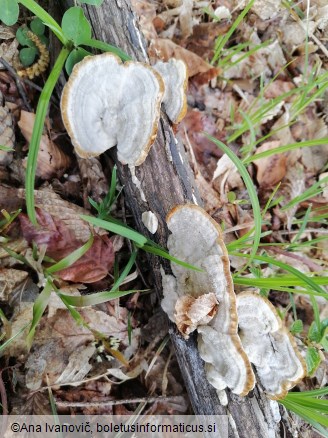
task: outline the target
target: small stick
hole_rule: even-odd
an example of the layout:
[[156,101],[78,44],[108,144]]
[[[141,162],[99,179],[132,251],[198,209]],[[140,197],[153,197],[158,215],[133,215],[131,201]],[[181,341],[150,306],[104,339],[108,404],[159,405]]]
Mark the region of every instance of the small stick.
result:
[[14,69],[4,58],[0,57],[0,61],[5,67],[10,74],[11,74],[15,81],[18,90],[20,95],[22,97],[25,107],[29,110],[27,111],[32,112],[32,108],[29,103],[26,94],[25,90],[20,79],[20,78],[17,73]]
[[146,397],[127,399],[116,400],[112,400],[96,402],[70,402],[62,401],[55,399],[57,407],[100,407],[120,405],[124,404],[137,403],[141,403],[146,402],[144,403],[165,402],[172,402],[181,403],[181,401],[185,399],[181,396],[174,396],[170,397],[164,396],[160,396],[156,397]]

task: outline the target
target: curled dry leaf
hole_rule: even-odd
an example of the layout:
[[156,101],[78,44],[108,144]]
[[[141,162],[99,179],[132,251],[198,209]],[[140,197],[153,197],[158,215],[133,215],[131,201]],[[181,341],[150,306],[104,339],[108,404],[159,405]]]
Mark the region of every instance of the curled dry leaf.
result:
[[[37,174],[40,177],[44,179],[49,179],[53,177],[61,177],[70,165],[71,161],[69,157],[46,135],[42,135],[40,143],[40,150],[38,155]],[[35,114],[25,111],[21,111],[21,116],[18,125],[27,142],[31,142],[32,133],[35,120]],[[26,160],[23,165],[26,166]]]
[[[254,163],[257,169],[257,180],[259,184],[262,188],[269,188],[273,187],[285,177],[287,168],[286,163],[287,159],[286,154],[277,154],[268,157],[264,157],[257,160]],[[280,141],[271,141],[262,144],[259,148],[257,148],[255,156],[259,153],[277,148],[282,145]]]
[[161,38],[152,41],[149,51],[151,57],[155,60],[160,59],[166,61],[172,58],[175,58],[181,60],[186,64],[189,77],[192,77],[199,74],[207,73],[212,71],[212,74],[209,80],[217,76],[218,70],[205,61],[199,56],[186,49],[185,49],[168,39],[159,39]]
[[214,293],[208,293],[196,298],[189,295],[184,295],[177,300],[175,307],[175,321],[179,330],[186,338],[200,325],[207,325],[217,312],[218,302]]

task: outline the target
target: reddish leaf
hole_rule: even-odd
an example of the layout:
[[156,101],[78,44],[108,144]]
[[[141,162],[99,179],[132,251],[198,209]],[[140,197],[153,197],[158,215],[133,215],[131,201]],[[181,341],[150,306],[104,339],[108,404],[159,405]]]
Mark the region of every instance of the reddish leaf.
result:
[[94,283],[104,278],[112,270],[115,255],[112,242],[105,234],[104,236],[96,236],[92,246],[80,259],[68,268],[60,271],[57,274],[62,280],[85,283]]
[[[85,243],[77,239],[74,235],[60,219],[53,218],[50,214],[37,208],[37,219],[39,226],[35,228],[24,213],[19,216],[23,237],[30,243],[35,242],[38,246],[43,245],[47,245],[46,255],[58,261],[67,256]],[[92,247],[76,262],[71,266],[63,270],[59,271],[57,275],[64,280],[85,283],[92,283],[103,279],[113,267],[115,251],[111,240],[105,235],[101,236],[95,236]]]
[[23,237],[30,243],[35,242],[37,246],[43,245],[47,245],[47,255],[55,259],[63,258],[66,254],[81,245],[75,237],[74,235],[61,220],[54,218],[48,213],[43,210],[37,209],[36,213],[39,226],[35,227],[29,220],[27,215],[21,213],[19,216]]

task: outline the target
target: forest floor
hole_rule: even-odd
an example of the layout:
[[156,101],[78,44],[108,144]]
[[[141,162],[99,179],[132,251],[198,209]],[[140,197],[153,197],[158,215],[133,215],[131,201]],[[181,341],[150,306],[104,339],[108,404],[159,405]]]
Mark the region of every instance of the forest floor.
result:
[[[311,390],[327,386],[328,348],[328,307],[326,299],[328,252],[328,7],[327,0],[256,2],[244,15],[244,1],[132,0],[143,34],[148,42],[150,60],[177,58],[185,62],[189,73],[187,114],[176,128],[176,135],[184,144],[207,212],[220,224],[229,253],[236,291],[255,290],[268,297],[295,338],[306,361],[308,376],[297,386],[296,391]],[[31,140],[37,102],[48,73],[18,81],[16,72],[19,54],[24,57],[22,42],[16,38],[16,29],[31,22],[32,17],[26,15],[14,26],[0,25],[0,55],[3,62],[0,71],[0,145],[9,149],[0,151],[0,290],[1,347],[0,392],[3,413],[47,414],[51,412],[50,400],[54,399],[58,413],[131,414],[142,407],[144,413],[159,414],[192,412],[167,331],[166,319],[151,288],[152,276],[142,252],[120,286],[120,291],[134,290],[130,295],[80,309],[78,316],[61,301],[58,293],[75,296],[110,290],[130,258],[131,244],[122,237],[99,230],[90,243],[90,226],[79,215],[96,215],[102,209],[133,227],[131,216],[124,206],[124,197],[109,159],[94,159],[84,164],[77,160],[60,117],[59,98],[54,94],[42,138],[37,163],[36,200],[39,228],[31,224],[25,209],[25,173],[28,145]],[[252,247],[255,216],[251,195],[236,165],[204,132],[227,145],[241,160],[252,180],[262,219],[261,241],[257,254],[267,258],[265,263],[254,260],[245,270],[245,260],[231,252],[248,252]],[[58,271],[32,337],[30,328],[35,300],[46,287],[49,264],[67,257],[87,242],[92,246],[78,259]],[[302,276],[293,276],[280,266],[294,267]],[[302,273],[316,285],[315,290],[303,280]]]

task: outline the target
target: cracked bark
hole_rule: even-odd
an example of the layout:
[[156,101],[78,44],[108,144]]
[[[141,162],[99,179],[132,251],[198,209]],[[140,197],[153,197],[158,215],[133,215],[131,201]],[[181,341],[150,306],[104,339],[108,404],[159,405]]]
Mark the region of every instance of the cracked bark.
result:
[[[168,233],[165,222],[166,213],[175,205],[188,202],[202,203],[195,186],[195,181],[182,145],[177,143],[166,115],[162,113],[157,139],[145,163],[136,169],[136,175],[140,182],[146,201],[141,200],[140,191],[132,181],[129,168],[117,162],[119,178],[124,186],[125,198],[134,217],[137,229],[144,234],[148,234],[141,220],[142,212],[149,210],[156,214],[160,224],[155,235],[150,237],[160,244],[166,246]],[[280,429],[284,428],[283,436],[287,436],[291,426],[286,418],[280,422],[276,422],[270,403],[260,388],[256,387],[251,397],[240,398],[227,390],[228,406],[224,407],[220,404],[216,391],[207,381],[202,360],[198,355],[195,336],[186,341],[180,335],[172,324],[169,330],[185,383],[195,414],[202,416],[209,415],[229,415],[229,437],[252,438],[269,438],[281,436]],[[105,0],[101,7],[83,6],[85,13],[91,24],[96,38],[120,47],[135,60],[147,62],[146,45],[138,27],[138,20],[132,9],[129,0]],[[160,296],[162,292],[159,268],[161,263],[165,270],[169,269],[168,264],[150,256],[150,261],[154,274],[154,286]],[[72,6],[72,0],[60,0],[61,5],[65,7]]]

